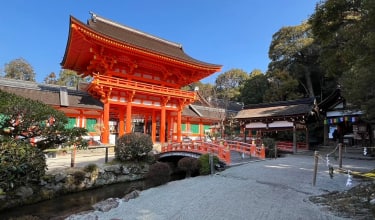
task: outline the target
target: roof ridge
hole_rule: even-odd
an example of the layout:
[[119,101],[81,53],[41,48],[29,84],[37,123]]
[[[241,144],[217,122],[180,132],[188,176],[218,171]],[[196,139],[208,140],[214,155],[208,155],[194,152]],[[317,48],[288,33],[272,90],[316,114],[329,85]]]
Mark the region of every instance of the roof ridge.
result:
[[96,22],[96,20],[99,20],[108,24],[133,32],[153,39],[179,48],[182,49],[182,44],[177,43],[167,40],[161,38],[144,32],[138,30],[133,28],[113,21],[106,18],[100,16],[92,12],[90,12],[93,21]]
[[38,85],[38,83],[37,82],[29,81],[20,80],[16,79],[8,78],[3,77],[5,78],[0,77],[0,85],[4,86],[20,88],[33,89],[37,89]]
[[72,87],[57,85],[51,84],[47,84],[30,81],[18,80],[10,78],[1,78],[0,76],[0,86],[16,88],[32,90],[36,90],[40,91],[47,90],[51,91],[55,90],[56,92],[60,91],[61,86],[62,87],[66,87],[69,94],[86,95],[90,95],[86,92],[81,90],[77,90]]
[[265,103],[251,104],[244,106],[243,110],[244,109],[253,109],[271,107],[275,107],[286,106],[302,104],[311,104],[314,102],[315,98],[313,97],[309,97],[308,98],[304,98],[293,100],[279,101],[267,103]]

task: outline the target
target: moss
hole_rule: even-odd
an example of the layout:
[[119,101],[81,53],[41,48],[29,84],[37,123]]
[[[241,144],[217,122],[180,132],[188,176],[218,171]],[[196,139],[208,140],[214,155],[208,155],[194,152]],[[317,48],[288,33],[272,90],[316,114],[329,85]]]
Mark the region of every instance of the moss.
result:
[[86,172],[91,173],[98,170],[98,166],[95,164],[89,164],[85,166],[83,170]]
[[76,170],[73,174],[74,180],[74,184],[77,185],[81,184],[85,179],[86,174],[87,173],[81,170]]

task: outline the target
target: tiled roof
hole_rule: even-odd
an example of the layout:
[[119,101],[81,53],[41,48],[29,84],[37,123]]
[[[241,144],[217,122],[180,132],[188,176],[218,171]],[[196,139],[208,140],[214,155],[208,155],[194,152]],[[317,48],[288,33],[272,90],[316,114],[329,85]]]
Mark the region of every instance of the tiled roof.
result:
[[[34,82],[31,82],[16,80],[0,78],[0,90],[18,95],[27,98],[40,101],[46,104],[54,106],[60,106],[60,86],[48,85],[42,84],[38,84]],[[103,109],[103,104],[98,100],[89,95],[88,93],[71,89],[67,89],[68,95],[68,99],[69,107],[74,107],[90,109],[95,109],[99,110]]]
[[174,43],[170,41],[142,32],[130,27],[111,21],[105,18],[99,16],[95,14],[92,14],[92,18],[88,20],[87,25],[88,27],[98,33],[108,36],[108,37],[122,42],[133,46],[139,48],[159,54],[163,55],[180,60],[191,63],[215,68],[221,68],[221,65],[207,63],[193,58],[186,54],[183,49],[181,44]]
[[[0,90],[15,94],[23,97],[32,99],[37,100],[49,105],[56,106],[61,106],[60,97],[60,86],[41,84],[37,84],[39,83],[10,79],[0,78]],[[67,89],[68,95],[68,107],[74,107],[90,109],[103,110],[103,104],[98,100],[89,95],[87,92],[71,89]],[[218,120],[223,117],[224,109],[208,107],[207,106],[189,105],[183,109],[183,116],[198,118],[203,118],[213,120]]]
[[195,105],[190,104],[183,109],[182,115],[185,116],[197,118],[200,118],[214,120],[221,120],[225,115],[225,111],[224,109],[208,107],[203,106]]
[[342,89],[338,88],[335,90],[327,97],[319,103],[318,102],[319,109],[320,107],[321,112],[326,112],[330,110],[336,105],[343,102],[344,103],[346,104],[344,97],[341,96],[341,90]]
[[241,119],[247,119],[279,117],[290,116],[295,116],[306,115],[311,112],[314,106],[314,99],[311,98],[296,100],[289,101],[269,103],[261,103],[263,104],[245,106],[245,109],[241,110],[234,118]]

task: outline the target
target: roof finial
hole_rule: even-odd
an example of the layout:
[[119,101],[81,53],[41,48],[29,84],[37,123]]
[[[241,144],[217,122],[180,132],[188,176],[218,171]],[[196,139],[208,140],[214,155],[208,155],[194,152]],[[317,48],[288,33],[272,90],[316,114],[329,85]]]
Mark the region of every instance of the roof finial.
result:
[[90,12],[93,22],[96,22],[97,15],[93,12],[90,11],[89,14]]

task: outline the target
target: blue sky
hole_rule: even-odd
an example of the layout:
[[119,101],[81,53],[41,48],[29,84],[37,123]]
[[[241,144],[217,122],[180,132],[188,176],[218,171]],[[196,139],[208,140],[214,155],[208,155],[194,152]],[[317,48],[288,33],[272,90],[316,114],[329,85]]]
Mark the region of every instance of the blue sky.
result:
[[298,25],[308,18],[314,11],[316,3],[320,0],[158,0],[38,0],[5,0],[1,2],[0,19],[0,72],[3,73],[4,65],[17,58],[23,58],[30,63],[36,74],[36,82],[41,82],[51,72],[59,73],[61,69],[60,64],[63,58],[68,37],[69,27],[69,15],[74,16],[85,23],[90,17],[89,12],[93,12],[103,17],[139,30],[183,45],[184,51],[192,57],[206,62],[223,65],[222,71],[201,80],[205,83],[214,83],[217,75],[234,68],[241,69],[248,73],[255,69],[259,69],[265,72],[269,63],[268,52],[272,37],[281,27]]

